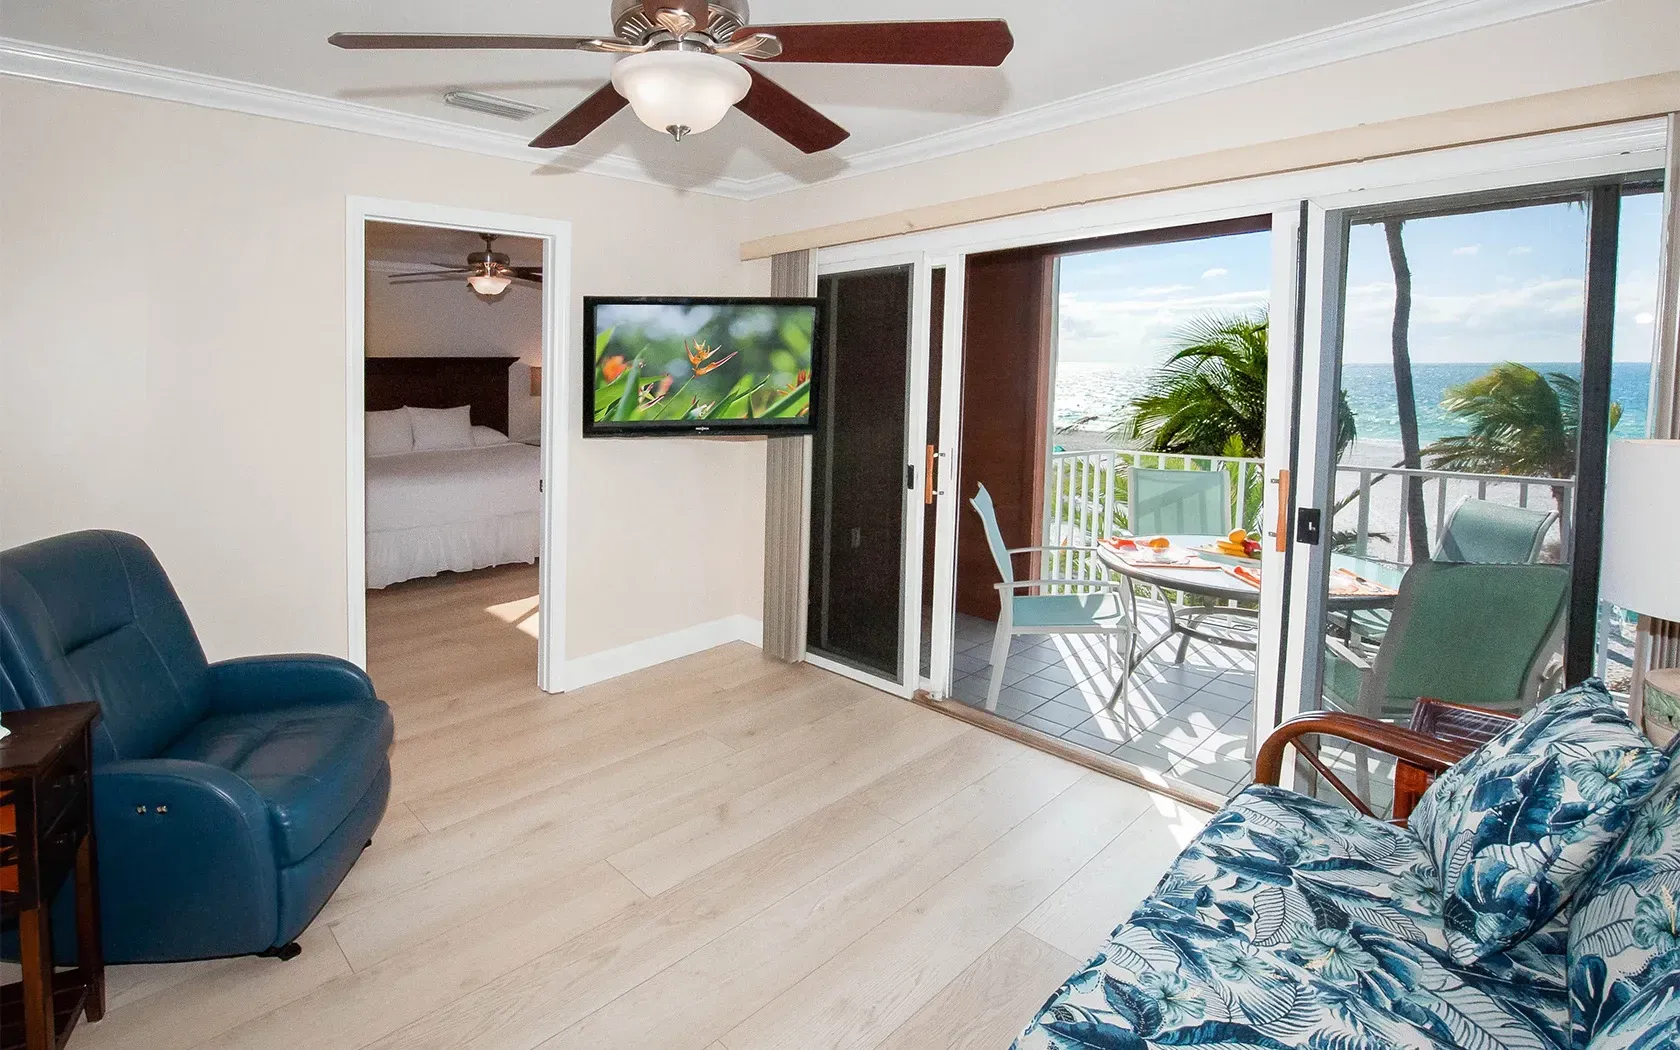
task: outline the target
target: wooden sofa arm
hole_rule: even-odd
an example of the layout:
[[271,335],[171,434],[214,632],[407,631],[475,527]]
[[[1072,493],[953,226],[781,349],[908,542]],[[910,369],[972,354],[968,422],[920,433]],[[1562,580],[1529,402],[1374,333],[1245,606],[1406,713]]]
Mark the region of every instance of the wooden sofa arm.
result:
[[1255,783],[1276,786],[1280,783],[1285,750],[1294,743],[1298,751],[1345,799],[1366,816],[1375,816],[1366,804],[1322,762],[1314,748],[1301,747],[1298,741],[1304,736],[1328,736],[1383,752],[1432,774],[1439,774],[1474,750],[1476,745],[1445,741],[1382,721],[1337,711],[1319,711],[1300,715],[1285,722],[1270,734],[1259,750],[1255,762]]

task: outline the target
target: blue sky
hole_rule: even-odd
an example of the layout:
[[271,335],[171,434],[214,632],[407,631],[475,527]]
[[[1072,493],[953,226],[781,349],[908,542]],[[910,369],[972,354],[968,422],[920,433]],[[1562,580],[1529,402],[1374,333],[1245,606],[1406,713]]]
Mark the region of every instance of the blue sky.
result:
[[[1580,207],[1558,204],[1407,221],[1404,234],[1414,278],[1412,353],[1415,362],[1571,361],[1579,359],[1586,214]],[[1059,360],[1150,368],[1165,358],[1172,335],[1188,321],[1210,312],[1242,312],[1264,307],[1269,299],[1271,264],[1270,234],[1259,233],[1164,245],[1141,246],[1066,258],[1061,262]],[[1650,360],[1660,232],[1660,194],[1642,194],[1624,199],[1616,340],[1617,361]],[[1388,363],[1394,284],[1381,226],[1355,227],[1349,250],[1346,359],[1350,363]]]

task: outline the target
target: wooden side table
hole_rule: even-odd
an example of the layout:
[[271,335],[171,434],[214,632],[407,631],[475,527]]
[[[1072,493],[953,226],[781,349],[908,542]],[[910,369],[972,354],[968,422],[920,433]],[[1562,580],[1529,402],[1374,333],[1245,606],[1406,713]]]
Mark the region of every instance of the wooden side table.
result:
[[[1515,719],[1516,715],[1477,707],[1424,698],[1415,703],[1410,725],[1412,730],[1462,748],[1464,756],[1497,735]],[[1396,764],[1393,815],[1396,821],[1406,821],[1433,779],[1427,771],[1401,760]]]
[[[0,713],[0,720],[12,733],[0,740],[0,921],[17,924],[23,980],[0,988],[0,1050],[56,1050],[64,1046],[80,1015],[97,1022],[104,1011],[104,980],[98,909],[96,852],[93,829],[91,728],[99,715],[98,704],[84,703]],[[78,966],[61,972],[54,965],[50,916],[53,894],[72,870],[75,877]]]

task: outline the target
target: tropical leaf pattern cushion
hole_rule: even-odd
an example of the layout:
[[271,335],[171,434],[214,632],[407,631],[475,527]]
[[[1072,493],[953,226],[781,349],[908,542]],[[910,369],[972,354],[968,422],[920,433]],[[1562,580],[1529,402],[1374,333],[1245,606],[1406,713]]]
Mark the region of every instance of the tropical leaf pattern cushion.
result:
[[1439,777],[1419,802],[1410,823],[1439,870],[1447,942],[1454,958],[1467,965],[1519,942],[1555,917],[1632,821],[1634,813],[1668,765],[1668,757],[1650,743],[1614,704],[1600,681],[1592,680],[1538,704],[1510,727]]
[[1680,1045],[1680,971],[1671,971],[1646,987],[1623,1008],[1588,1045],[1587,1050],[1673,1050]]
[[1466,968],[1452,959],[1442,926],[1438,875],[1425,849],[1410,833],[1330,804],[1274,788],[1252,785],[1221,811],[1178,858],[1147,901],[1111,937],[1106,947],[1055,993],[1016,1043],[1017,1050],[1136,1050],[1184,1046],[1328,1050],[1396,1050],[1413,1047],[1464,1050],[1566,1050],[1569,1041],[1564,959],[1566,927],[1557,921],[1513,949]]
[[1575,1047],[1584,1048],[1605,1021],[1616,1016],[1640,990],[1657,979],[1680,971],[1680,763],[1674,763],[1633,819],[1632,826],[1580,896],[1569,926],[1568,967],[1570,979],[1572,1035]]

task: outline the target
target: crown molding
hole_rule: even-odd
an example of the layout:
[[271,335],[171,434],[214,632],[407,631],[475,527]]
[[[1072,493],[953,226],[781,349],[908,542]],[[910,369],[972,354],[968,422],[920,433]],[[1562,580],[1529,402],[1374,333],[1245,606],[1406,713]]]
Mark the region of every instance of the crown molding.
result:
[[[916,139],[847,156],[845,169],[824,181],[829,182],[939,158],[1121,115],[1142,109],[1512,21],[1601,2],[1597,0],[1426,0],[1420,3],[1160,73]],[[778,173],[740,182],[746,199],[759,199],[811,185],[789,174]]]
[[[310,94],[0,36],[0,75],[71,85],[260,116],[479,154],[544,167],[568,158],[567,152],[529,149],[523,136],[380,108],[356,102]],[[576,171],[671,189],[674,173],[655,171],[627,159],[611,156],[581,160]],[[694,192],[744,199],[744,180],[721,179]]]
[[[1602,0],[1425,0],[1413,5],[928,136],[846,157],[844,169],[823,181],[834,181],[948,156],[1288,74],[1503,23],[1595,3]],[[564,152],[531,150],[520,136],[347,101],[0,36],[0,74],[186,103],[508,159],[542,167],[569,156]],[[812,185],[796,176],[780,172],[751,179],[721,177],[686,191],[739,200],[760,199]],[[669,188],[682,174],[653,170],[617,155],[585,159],[576,156],[579,172]]]

